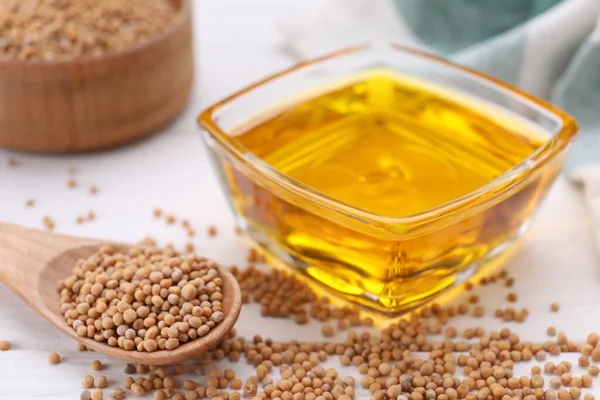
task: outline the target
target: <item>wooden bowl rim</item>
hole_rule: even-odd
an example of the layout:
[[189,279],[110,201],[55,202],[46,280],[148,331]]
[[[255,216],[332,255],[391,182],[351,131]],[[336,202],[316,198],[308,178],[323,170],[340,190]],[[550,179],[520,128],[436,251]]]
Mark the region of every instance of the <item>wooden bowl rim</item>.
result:
[[119,50],[111,51],[103,54],[86,56],[69,60],[30,60],[12,59],[0,57],[0,65],[12,65],[21,67],[26,66],[52,67],[70,65],[79,65],[97,62],[102,62],[128,55],[133,54],[146,49],[166,39],[184,26],[186,21],[191,15],[191,0],[172,0],[181,2],[176,18],[162,31],[150,39]]

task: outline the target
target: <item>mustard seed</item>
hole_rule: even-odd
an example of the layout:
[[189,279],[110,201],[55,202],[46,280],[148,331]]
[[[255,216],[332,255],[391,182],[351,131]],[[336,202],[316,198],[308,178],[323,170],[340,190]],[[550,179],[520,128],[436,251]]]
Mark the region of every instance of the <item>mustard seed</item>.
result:
[[102,363],[98,360],[94,360],[91,365],[91,369],[94,371],[100,371],[103,367]]
[[242,388],[243,384],[241,380],[237,379],[233,379],[230,383],[230,388],[234,390],[239,390]]
[[[222,281],[214,262],[192,254],[180,255],[172,250],[162,250],[154,248],[132,248],[127,255],[120,253],[106,246],[95,254],[77,264],[72,275],[63,282],[60,289],[61,307],[66,321],[80,335],[129,351],[154,352],[160,350],[172,350],[189,341],[205,335],[223,320],[221,287]],[[134,268],[130,263],[137,263],[140,256],[149,259],[143,266]],[[96,299],[94,306],[90,306],[89,295]],[[85,320],[72,317],[87,313]],[[217,348],[213,354],[217,356],[221,350]]]
[[52,230],[55,228],[55,223],[53,219],[48,216],[44,216],[42,220],[43,224],[46,229],[51,231]]
[[581,389],[577,387],[571,387],[569,390],[569,394],[571,399],[574,400],[579,399],[581,396]]
[[61,358],[59,354],[57,353],[50,353],[48,356],[48,362],[51,364],[58,364],[61,362]]
[[112,388],[110,394],[111,399],[116,400],[121,400],[125,399],[126,395],[126,394],[125,390],[118,388]]
[[94,386],[94,378],[92,377],[93,376],[87,375],[83,377],[81,383],[83,388],[93,388]]
[[34,207],[35,203],[35,199],[31,198],[30,198],[28,199],[27,200],[25,204],[27,208],[28,206],[29,208]]
[[101,375],[102,376],[99,376],[94,379],[94,386],[99,389],[103,389],[107,387],[107,379],[106,377]]
[[558,389],[562,386],[562,382],[560,378],[558,377],[555,377],[551,378],[549,383],[551,388],[554,389]]
[[551,302],[550,310],[553,312],[558,312],[560,308],[559,304],[555,302],[553,302],[552,304]]
[[80,400],[91,400],[91,393],[89,391],[85,390],[81,392],[80,396]]
[[588,374],[585,374],[580,377],[581,382],[581,387],[588,388],[592,386],[593,382],[593,377]]
[[100,389],[93,389],[91,392],[91,399],[94,400],[103,400],[103,391]]
[[600,373],[600,369],[598,366],[592,365],[588,367],[588,371],[589,375],[594,376],[598,376]]
[[599,362],[600,360],[600,347],[597,347],[592,350],[591,357],[594,362]]
[[0,351],[6,351],[11,349],[11,343],[8,341],[0,341]]
[[335,331],[334,327],[330,324],[324,324],[321,329],[321,332],[324,337],[332,337],[335,335]]
[[91,195],[96,195],[98,193],[98,189],[97,185],[91,185],[89,189],[90,196]]
[[218,231],[216,227],[212,225],[208,227],[208,235],[212,237],[216,236],[218,233]]
[[531,378],[531,387],[535,389],[536,388],[543,388],[544,384],[544,379],[543,377],[539,375],[536,375]]
[[137,383],[133,383],[131,386],[131,390],[136,396],[140,397],[144,395],[145,394],[145,390],[141,385]]

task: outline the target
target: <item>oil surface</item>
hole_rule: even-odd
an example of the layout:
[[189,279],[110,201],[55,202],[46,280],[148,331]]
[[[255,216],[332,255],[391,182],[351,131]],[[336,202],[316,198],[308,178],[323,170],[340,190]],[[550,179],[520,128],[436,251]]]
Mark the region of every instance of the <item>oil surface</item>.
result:
[[[544,136],[505,112],[436,92],[430,88],[382,72],[375,72],[355,82],[339,87],[275,113],[255,124],[239,130],[235,139],[249,151],[284,174],[313,190],[345,204],[384,217],[402,217],[414,215],[451,201],[476,190],[521,162],[538,149],[547,140]],[[414,236],[395,237],[387,232],[378,233],[357,223],[345,223],[326,210],[317,211],[304,202],[267,187],[259,177],[252,177],[229,164],[225,166],[235,208],[248,222],[250,230],[278,254],[284,253],[301,265],[304,272],[351,298],[383,310],[398,311],[409,307],[455,282],[457,274],[516,236],[546,190],[549,175],[541,175],[527,187],[492,207],[428,233]]]

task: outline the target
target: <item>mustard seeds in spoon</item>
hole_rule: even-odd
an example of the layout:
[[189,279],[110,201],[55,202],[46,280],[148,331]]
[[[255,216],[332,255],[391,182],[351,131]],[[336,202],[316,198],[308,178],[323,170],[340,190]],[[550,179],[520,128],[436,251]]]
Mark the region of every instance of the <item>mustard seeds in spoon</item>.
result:
[[225,318],[222,309],[222,280],[214,262],[193,254],[180,255],[172,250],[133,248],[126,254],[104,245],[97,253],[78,262],[71,276],[64,280],[60,286],[61,311],[68,325],[74,329],[79,336],[86,337],[129,351],[154,352],[158,350],[172,350],[185,343],[205,335]]

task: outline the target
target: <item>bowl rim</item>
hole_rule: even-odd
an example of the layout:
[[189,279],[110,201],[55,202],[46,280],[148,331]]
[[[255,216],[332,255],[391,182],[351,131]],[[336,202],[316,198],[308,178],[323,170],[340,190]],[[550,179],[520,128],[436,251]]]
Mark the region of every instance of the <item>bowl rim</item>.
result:
[[134,54],[160,43],[185,26],[186,21],[191,18],[191,0],[170,0],[173,2],[179,2],[180,4],[177,11],[177,15],[169,25],[164,29],[149,39],[121,49],[107,52],[102,54],[82,56],[71,59],[47,60],[40,60],[36,59],[32,60],[15,59],[7,57],[0,56],[0,66],[35,67],[59,67],[67,65],[82,65],[97,62],[102,62],[129,55]]
[[450,69],[459,71],[488,82],[513,95],[521,102],[529,102],[551,114],[559,120],[562,126],[548,141],[523,161],[477,189],[444,203],[410,215],[396,217],[377,214],[345,203],[328,196],[288,176],[257,157],[222,130],[213,118],[219,110],[235,100],[264,85],[305,68],[323,62],[381,46],[380,44],[368,43],[349,47],[298,63],[255,82],[213,104],[202,111],[197,118],[197,124],[231,155],[253,171],[268,178],[270,182],[307,200],[337,212],[346,217],[382,227],[396,234],[421,231],[425,226],[445,218],[450,214],[454,215],[486,205],[491,201],[505,198],[514,193],[536,172],[540,170],[571,144],[578,131],[578,126],[573,117],[547,101],[530,94],[497,78],[430,53],[395,43],[386,43],[392,49],[432,61]]

